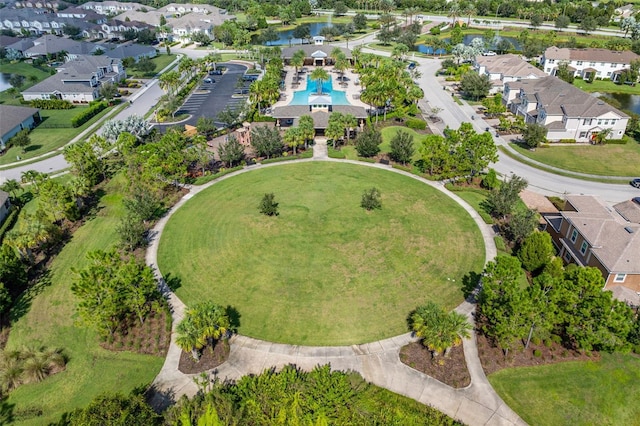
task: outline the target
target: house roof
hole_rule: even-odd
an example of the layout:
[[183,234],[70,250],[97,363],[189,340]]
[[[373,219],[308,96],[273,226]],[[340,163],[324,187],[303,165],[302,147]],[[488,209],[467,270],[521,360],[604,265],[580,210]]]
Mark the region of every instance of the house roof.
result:
[[628,115],[599,99],[589,94],[562,80],[552,76],[549,76],[539,79],[522,80],[517,82],[508,82],[504,84],[510,89],[519,89],[524,92],[527,98],[534,98],[538,105],[544,108],[548,115],[565,115],[568,117],[589,117],[596,118],[608,113],[613,113],[622,118],[628,118]]
[[640,58],[638,55],[629,50],[617,51],[608,49],[596,48],[560,48],[553,46],[546,49],[544,55],[545,59],[550,59],[572,61],[580,61],[599,62],[612,63],[629,64],[633,60]]
[[13,129],[25,120],[37,113],[40,109],[35,108],[6,105],[0,105],[0,136],[4,135],[8,132]]
[[81,42],[62,37],[51,35],[45,35],[33,41],[35,45],[25,51],[27,56],[42,55],[51,54],[63,51],[74,55],[81,54],[91,54],[97,50],[100,46],[93,43],[85,42]]
[[[325,129],[327,125],[330,113],[325,110],[310,110],[310,107],[306,105],[288,105],[274,108],[272,115],[274,118],[285,119],[296,119],[304,115],[311,115],[314,119],[314,127],[320,129]],[[363,107],[348,105],[332,105],[332,112],[339,112],[343,114],[351,114],[357,118],[367,118],[367,113]]]
[[487,56],[478,55],[475,59],[477,65],[485,67],[488,73],[495,74],[500,74],[507,77],[536,78],[541,78],[547,76],[545,72],[537,68],[528,62],[524,60],[518,55],[510,54],[505,55]]
[[[310,58],[314,53],[319,52],[324,52],[328,57],[336,46],[332,45],[324,45],[304,44],[291,47],[287,47],[282,49],[282,57],[286,59],[290,59],[297,51],[302,50],[305,52],[305,57]],[[345,55],[348,59],[352,58],[351,50],[342,47],[338,47]]]
[[154,47],[137,44],[132,44],[130,45],[121,45],[114,48],[105,52],[104,55],[110,58],[123,59],[129,57],[136,57],[142,55],[156,54],[156,50]]
[[612,292],[612,297],[625,303],[633,307],[637,307],[640,306],[640,295],[636,292],[624,286],[620,285],[616,285],[607,289]]
[[4,35],[0,35],[0,46],[5,48],[11,45],[20,41],[21,39],[17,37],[6,36]]
[[567,197],[567,202],[577,211],[561,211],[563,218],[576,228],[591,246],[591,251],[611,273],[640,274],[640,228],[640,224],[628,222],[616,212],[603,205],[594,196],[583,196],[571,195]]
[[640,224],[640,205],[630,200],[628,200],[617,204],[613,206],[616,211],[626,220],[636,224]]
[[116,17],[117,19],[124,20],[128,18],[132,21],[138,21],[147,23],[153,26],[159,26],[161,17],[164,14],[155,10],[149,10],[148,12],[144,12],[137,10],[130,10],[123,12]]

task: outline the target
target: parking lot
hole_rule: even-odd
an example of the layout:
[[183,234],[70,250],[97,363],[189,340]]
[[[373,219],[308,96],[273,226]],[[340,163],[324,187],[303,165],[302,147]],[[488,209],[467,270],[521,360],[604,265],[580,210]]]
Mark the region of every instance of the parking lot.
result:
[[[178,110],[176,116],[182,114],[190,114],[190,119],[179,123],[182,125],[187,124],[195,126],[199,118],[203,116],[213,118],[216,126],[220,127],[224,126],[216,118],[221,111],[228,107],[233,108],[237,108],[247,101],[248,90],[249,82],[245,82],[241,88],[237,87],[238,81],[240,81],[246,70],[246,66],[228,63],[221,63],[226,69],[222,75],[206,75],[201,81],[199,85]],[[164,127],[175,125],[167,123]]]

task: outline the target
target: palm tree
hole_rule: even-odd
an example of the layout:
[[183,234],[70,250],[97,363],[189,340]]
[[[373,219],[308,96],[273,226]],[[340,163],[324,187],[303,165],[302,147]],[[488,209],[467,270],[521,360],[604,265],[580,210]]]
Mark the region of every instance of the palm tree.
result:
[[300,117],[298,124],[298,126],[301,130],[304,137],[305,149],[307,148],[307,142],[314,139],[315,135],[315,128],[313,118],[309,115],[305,115]]
[[467,321],[465,316],[455,312],[447,313],[440,306],[433,302],[428,302],[427,304],[420,306],[411,314],[410,318],[411,328],[417,337],[421,338],[423,344],[432,352],[432,356],[436,358],[442,351],[447,356],[451,348],[460,344],[462,338],[467,338],[470,334],[471,326]]
[[467,320],[466,316],[454,311],[453,311],[448,314],[446,323],[444,339],[445,347],[444,356],[447,357],[452,347],[455,347],[461,344],[463,338],[469,338],[470,336],[471,326]]
[[22,189],[21,185],[20,184],[17,180],[13,179],[8,179],[0,188],[4,191],[10,193],[15,202],[16,199],[17,201],[17,192]]
[[295,67],[295,79],[294,81],[298,82],[298,72],[299,68],[303,66],[306,55],[304,51],[301,49],[294,53],[289,63]]
[[358,123],[357,118],[353,115],[349,113],[343,116],[343,121],[342,121],[345,128],[346,136],[346,145],[349,145],[350,139],[350,135],[352,130],[357,127]]
[[322,92],[322,84],[330,79],[330,77],[327,71],[323,68],[316,68],[311,74],[310,76],[311,80],[315,81],[317,85],[317,94],[321,94]]
[[340,56],[344,56],[344,54],[342,50],[338,47],[334,47],[330,53],[329,57],[332,59],[334,64]]
[[178,334],[176,338],[176,343],[183,351],[190,351],[193,358],[198,362],[200,358],[200,354],[199,350],[204,346],[199,333],[195,325],[191,316],[186,316],[178,325],[176,330]]
[[226,335],[230,325],[230,320],[223,307],[212,302],[203,302],[194,306],[188,313],[190,315],[194,317],[194,323],[201,334],[201,338],[213,347],[214,341],[219,339]]
[[450,3],[449,11],[447,16],[452,18],[452,25],[456,26],[457,20],[457,19],[460,15],[460,7],[457,1],[454,1]]
[[336,60],[334,66],[334,67],[340,74],[340,80],[343,81],[344,79],[344,74],[345,70],[349,67],[349,63],[348,60],[344,54],[341,54]]
[[287,145],[293,149],[293,155],[297,155],[296,148],[299,146],[304,145],[305,137],[302,129],[298,127],[289,127],[285,132],[283,139]]
[[593,140],[594,140],[596,144],[603,144],[612,132],[612,128],[605,128],[599,132],[594,135]]
[[337,141],[344,137],[344,131],[345,127],[344,122],[344,117],[341,113],[337,112],[332,112],[329,118],[327,127],[325,130],[325,135],[333,141],[333,149],[337,148],[336,147]]
[[399,43],[394,46],[392,50],[391,56],[395,59],[402,61],[405,57],[409,50],[408,46],[402,43]]
[[159,84],[161,89],[165,90],[169,94],[173,94],[175,88],[179,85],[180,79],[180,74],[175,71],[171,71],[161,75],[159,79]]
[[462,11],[463,14],[468,16],[467,27],[471,26],[470,25],[471,16],[477,12],[477,10],[473,4],[472,3],[468,3]]

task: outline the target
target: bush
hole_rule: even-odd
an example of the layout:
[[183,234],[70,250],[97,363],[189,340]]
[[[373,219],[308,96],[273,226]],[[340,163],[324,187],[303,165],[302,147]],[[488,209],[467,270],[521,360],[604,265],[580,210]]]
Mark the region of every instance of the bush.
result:
[[377,188],[373,187],[364,191],[361,202],[361,207],[369,211],[376,209],[381,209],[382,206],[381,201],[381,196],[380,192]]
[[499,180],[498,180],[496,171],[495,171],[492,167],[484,177],[483,176],[482,182],[482,186],[488,190],[492,190],[498,187],[499,183]]
[[275,197],[274,193],[264,194],[261,202],[259,206],[259,212],[267,216],[279,216],[278,207],[279,203],[275,202]]
[[574,139],[561,139],[557,142],[560,143],[576,143],[576,140]]
[[405,123],[407,127],[416,130],[425,130],[427,126],[427,123],[423,120],[415,118],[408,118]]
[[52,99],[46,100],[48,99],[37,99],[29,102],[30,105],[35,108],[39,108],[45,110],[59,110],[70,109],[74,107],[72,103],[66,100]]
[[542,355],[541,351],[537,349],[535,351],[534,349],[533,355],[536,357],[540,358]]
[[71,119],[71,123],[72,127],[78,127],[82,125],[98,114],[102,111],[107,108],[108,104],[105,102],[99,102],[84,110],[75,116]]
[[604,144],[608,145],[609,144],[618,144],[622,145],[627,144],[627,141],[629,140],[622,138],[624,139],[606,139],[604,142]]

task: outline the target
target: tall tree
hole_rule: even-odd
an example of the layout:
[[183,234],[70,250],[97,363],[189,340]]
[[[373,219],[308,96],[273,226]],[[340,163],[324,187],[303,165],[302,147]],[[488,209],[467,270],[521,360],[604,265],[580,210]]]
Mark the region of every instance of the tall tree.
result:
[[338,112],[332,112],[329,118],[328,122],[327,129],[325,129],[325,135],[332,141],[334,150],[336,148],[337,144],[340,140],[344,138],[345,130],[344,119],[344,115]]
[[355,144],[356,150],[359,156],[366,157],[372,157],[376,155],[380,152],[380,146],[382,142],[382,137],[380,132],[371,126],[366,126],[364,131],[360,133],[356,139]]
[[510,178],[502,183],[499,188],[491,192],[487,200],[490,206],[491,214],[497,217],[504,217],[512,213],[515,206],[519,198],[519,193],[528,186],[526,180],[516,175],[512,175]]
[[390,156],[392,160],[405,164],[410,162],[415,152],[414,145],[414,139],[412,134],[411,136],[407,131],[398,130],[391,140],[390,145]]
[[227,141],[219,145],[218,150],[218,155],[221,161],[227,166],[232,167],[240,162],[244,157],[244,146],[242,146],[234,135],[229,135]]

